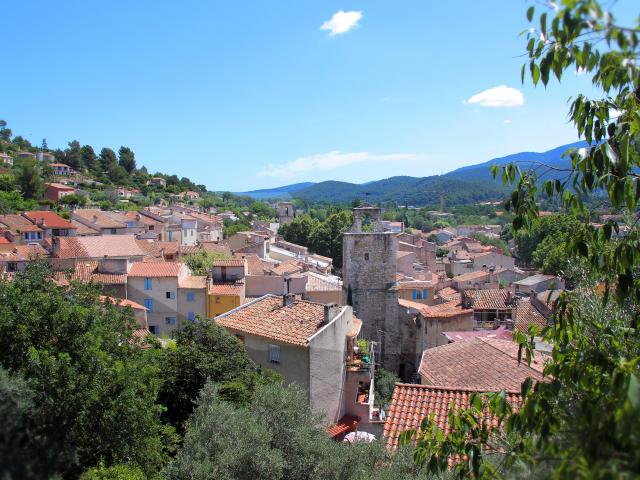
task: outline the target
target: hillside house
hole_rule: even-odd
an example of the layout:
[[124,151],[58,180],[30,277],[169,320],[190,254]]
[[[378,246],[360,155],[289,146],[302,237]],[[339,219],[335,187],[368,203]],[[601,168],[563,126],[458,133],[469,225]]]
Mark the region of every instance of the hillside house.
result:
[[58,237],[71,237],[76,235],[76,227],[68,220],[51,211],[29,211],[22,214],[22,215],[40,228],[45,232],[45,238]]
[[54,201],[59,201],[66,196],[76,193],[76,189],[72,187],[58,183],[50,183],[46,185],[45,193],[44,195],[46,199]]
[[65,164],[59,163],[49,163],[48,166],[52,168],[54,177],[55,176],[67,176],[71,175],[72,172],[73,174],[73,169],[69,166]]
[[216,322],[227,329],[244,343],[248,355],[260,366],[272,369],[284,376],[286,383],[296,383],[306,391],[310,407],[315,413],[324,414],[328,423],[336,423],[346,416],[356,417],[361,424],[362,431],[373,417],[374,393],[374,358],[360,358],[353,348],[362,323],[353,316],[351,306],[339,307],[334,304],[325,305],[296,299],[291,295],[280,296],[267,295],[246,304],[216,318]]

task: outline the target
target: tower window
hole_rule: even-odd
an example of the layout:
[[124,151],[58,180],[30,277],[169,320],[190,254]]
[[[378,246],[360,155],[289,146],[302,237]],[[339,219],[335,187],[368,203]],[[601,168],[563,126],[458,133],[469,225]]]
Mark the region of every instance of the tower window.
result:
[[365,261],[369,261],[369,253],[365,253],[364,255],[364,259]]

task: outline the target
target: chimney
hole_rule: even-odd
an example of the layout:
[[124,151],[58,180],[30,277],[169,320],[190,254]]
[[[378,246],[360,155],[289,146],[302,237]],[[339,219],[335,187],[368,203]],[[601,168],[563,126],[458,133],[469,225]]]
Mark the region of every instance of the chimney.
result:
[[56,256],[60,253],[60,238],[56,237],[53,237],[52,240],[52,253],[55,257]]
[[287,294],[283,295],[283,302],[282,306],[285,307],[289,306],[293,304],[295,299],[295,295],[291,294]]
[[136,219],[136,221],[140,221],[141,220],[141,216],[138,212],[135,217]]
[[338,307],[336,303],[330,303],[324,305],[324,316],[323,320],[322,325],[326,325],[337,315],[338,311]]
[[94,214],[93,217],[93,222],[94,224],[98,222],[98,216]]

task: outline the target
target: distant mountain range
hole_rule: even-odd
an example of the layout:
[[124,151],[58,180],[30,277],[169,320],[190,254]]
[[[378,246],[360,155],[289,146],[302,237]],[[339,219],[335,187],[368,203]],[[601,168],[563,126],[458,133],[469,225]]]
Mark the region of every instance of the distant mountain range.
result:
[[466,204],[503,198],[509,189],[493,179],[489,167],[494,164],[503,165],[514,162],[524,167],[537,162],[556,167],[570,167],[570,158],[562,158],[562,154],[570,148],[578,148],[586,146],[586,142],[578,142],[572,144],[564,145],[545,152],[522,152],[494,159],[478,164],[463,167],[443,175],[437,175],[426,177],[399,176],[363,184],[358,184],[336,181],[326,181],[318,183],[307,182],[284,186],[272,189],[265,189],[239,193],[258,199],[289,199],[296,198],[311,202],[349,203],[355,199],[366,200],[373,203],[395,202],[399,204],[421,206],[438,204],[442,193],[447,204]]

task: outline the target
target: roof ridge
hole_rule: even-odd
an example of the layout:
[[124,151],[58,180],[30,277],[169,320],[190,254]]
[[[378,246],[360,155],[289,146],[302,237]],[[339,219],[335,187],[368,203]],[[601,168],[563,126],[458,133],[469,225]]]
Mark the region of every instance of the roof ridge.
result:
[[[425,389],[442,390],[451,391],[466,392],[489,393],[496,393],[490,390],[447,386],[434,385],[416,384],[397,382],[394,387],[407,387]],[[516,394],[520,395],[522,393],[518,390],[508,390],[502,389],[498,391],[504,391],[508,394]]]

